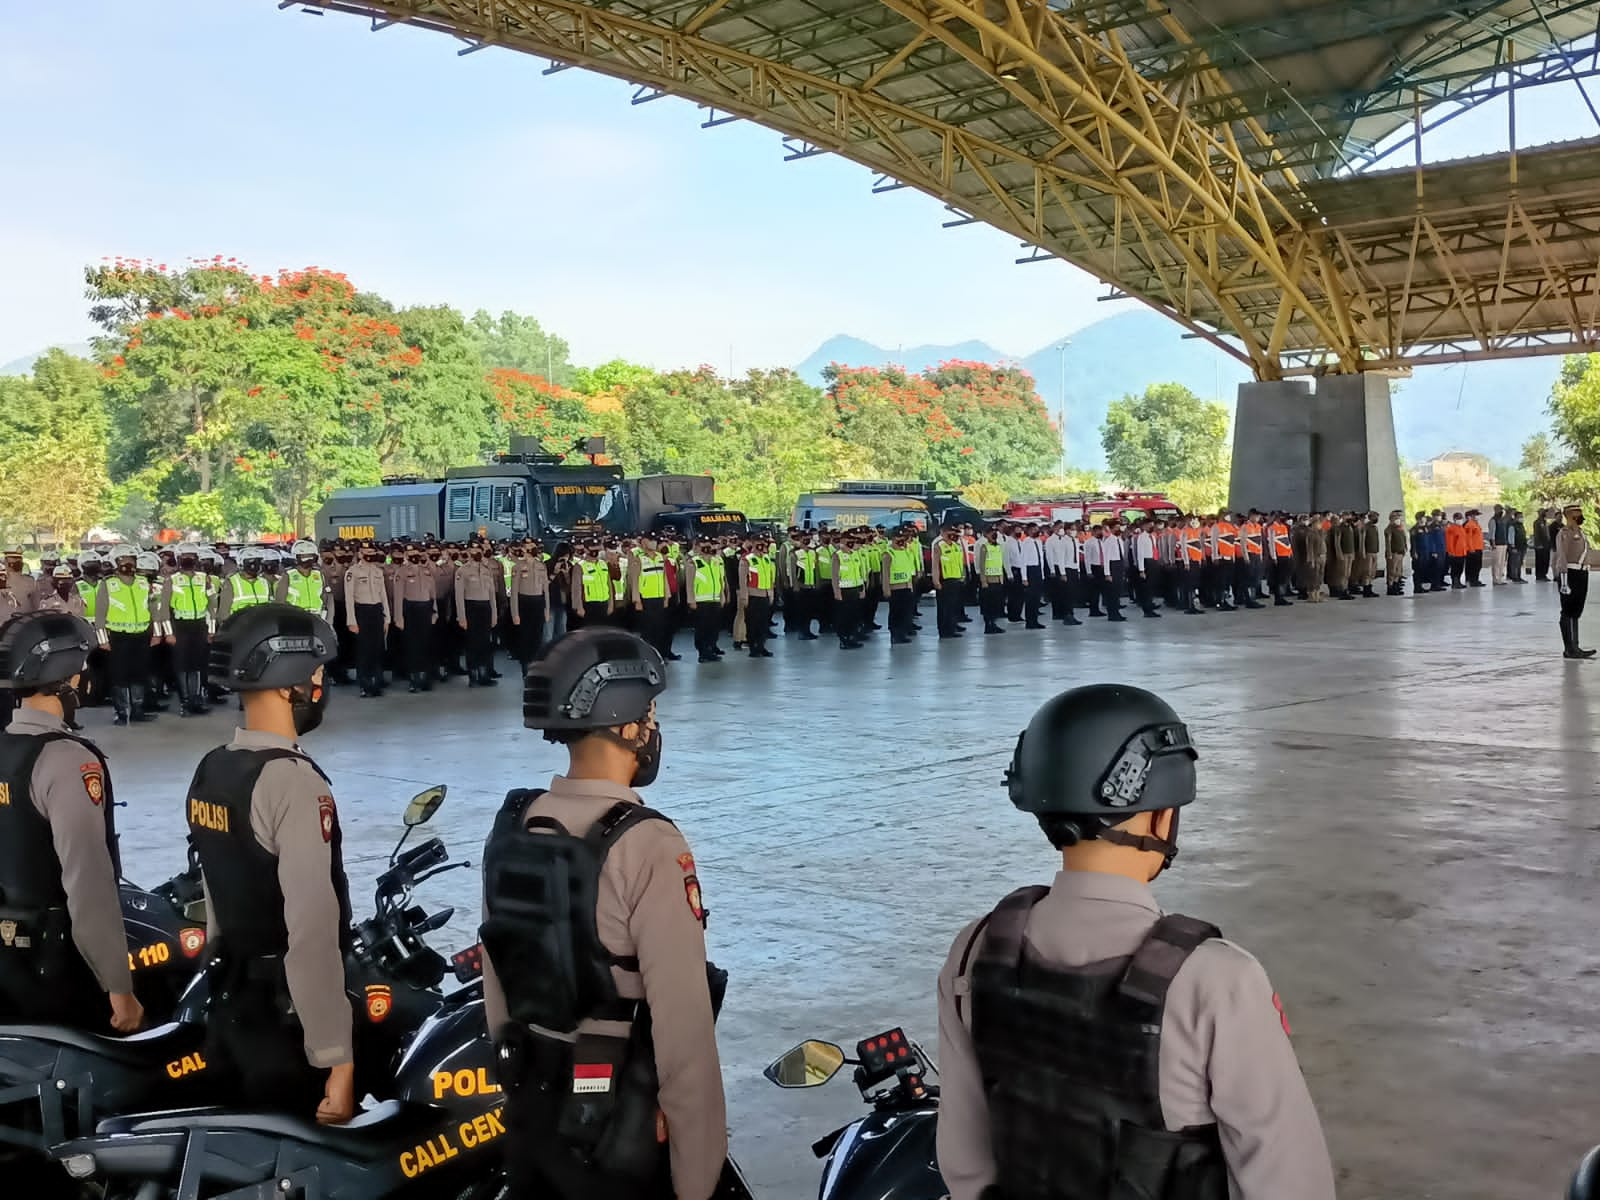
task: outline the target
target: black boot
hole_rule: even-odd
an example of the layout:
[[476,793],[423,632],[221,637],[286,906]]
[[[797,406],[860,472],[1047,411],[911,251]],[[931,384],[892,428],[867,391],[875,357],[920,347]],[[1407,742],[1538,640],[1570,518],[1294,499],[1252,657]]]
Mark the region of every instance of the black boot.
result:
[[409,683],[408,692],[414,694],[422,690],[421,677],[418,673],[412,672],[409,677]]
[[136,723],[150,722],[158,719],[156,714],[146,703],[146,688],[137,685],[129,689],[130,695],[129,713],[130,720]]
[[1571,644],[1578,657],[1586,659],[1595,657],[1598,652],[1592,649],[1582,649],[1579,639],[1579,619],[1573,616],[1567,620],[1571,636]]
[[500,673],[494,671],[492,667],[485,667],[480,670],[479,677],[479,682],[480,686],[490,687],[497,686],[500,677]]
[[144,688],[142,703],[145,712],[151,714],[168,712],[169,705],[162,696],[159,685],[152,683]]
[[203,678],[201,671],[188,672],[190,693],[191,711],[196,715],[207,715],[210,710]]
[[996,634],[1005,633],[1004,629],[993,621],[987,621],[985,625],[984,634]]
[[178,673],[177,678],[177,688],[179,699],[179,706],[178,715],[182,718],[192,715],[193,711],[189,688],[189,678],[187,673]]
[[125,726],[129,724],[129,718],[130,700],[129,689],[123,688],[112,688],[111,693],[111,699],[115,714],[113,725],[118,726]]

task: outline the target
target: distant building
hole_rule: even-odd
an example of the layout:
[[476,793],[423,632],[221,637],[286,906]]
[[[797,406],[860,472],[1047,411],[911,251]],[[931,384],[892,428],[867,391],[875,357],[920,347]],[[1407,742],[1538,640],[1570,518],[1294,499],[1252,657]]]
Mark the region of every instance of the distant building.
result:
[[1498,492],[1500,481],[1489,469],[1489,462],[1484,456],[1462,451],[1449,451],[1420,464],[1416,469],[1416,476],[1420,482],[1435,488],[1448,488],[1474,494],[1493,494]]

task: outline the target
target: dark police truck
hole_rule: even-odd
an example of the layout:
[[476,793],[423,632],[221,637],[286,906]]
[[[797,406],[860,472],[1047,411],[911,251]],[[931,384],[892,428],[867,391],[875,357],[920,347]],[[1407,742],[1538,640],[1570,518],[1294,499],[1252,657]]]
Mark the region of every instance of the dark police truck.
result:
[[549,542],[598,533],[628,534],[636,528],[630,489],[619,466],[595,464],[605,447],[603,438],[579,442],[573,453],[588,457],[588,463],[570,466],[563,455],[549,454],[532,438],[512,438],[511,452],[497,456],[493,464],[448,469],[443,479],[393,478],[382,486],[336,490],[315,517],[318,539],[421,540],[430,537],[449,542],[463,542],[480,535],[499,541],[533,536]]

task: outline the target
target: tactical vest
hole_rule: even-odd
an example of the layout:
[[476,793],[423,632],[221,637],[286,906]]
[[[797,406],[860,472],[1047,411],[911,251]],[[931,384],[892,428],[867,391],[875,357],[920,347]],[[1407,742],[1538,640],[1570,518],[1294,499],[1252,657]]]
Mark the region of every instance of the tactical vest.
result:
[[[278,878],[278,858],[258,843],[251,824],[252,797],[261,772],[272,760],[301,759],[323,774],[306,755],[287,748],[233,749],[225,746],[214,749],[199,764],[188,791],[186,805],[190,842],[197,852],[208,889],[210,912],[219,931],[215,944],[219,955],[233,968],[269,960],[271,972],[281,971],[281,960],[288,947],[283,895]],[[349,948],[351,916],[348,885],[342,862],[342,834],[331,802],[321,814],[331,847],[332,881],[339,905],[340,947]]]
[[[60,909],[64,920],[66,899],[60,861],[56,854],[50,822],[33,803],[32,778],[36,763],[46,746],[59,740],[79,744],[87,758],[98,762],[102,793],[98,804],[104,815],[107,846],[113,868],[120,877],[120,866],[109,772],[103,755],[93,744],[65,733],[28,734],[0,733],[0,918],[18,921],[20,926],[38,922],[48,910]],[[86,784],[85,795],[74,798],[73,802],[92,803]]]
[[[551,817],[525,815],[543,792],[518,789],[508,793],[486,843],[482,863],[486,916],[479,939],[493,961],[513,1024],[491,1032],[499,1046],[501,1081],[514,1105],[524,1087],[536,1083],[561,1096],[555,1116],[557,1137],[584,1162],[607,1173],[648,1178],[660,1169],[661,1153],[654,1130],[658,1088],[647,1005],[618,995],[611,968],[638,972],[638,958],[612,955],[600,940],[596,920],[600,876],[609,852],[629,829],[644,822],[668,818],[641,805],[620,801],[579,836]],[[625,1037],[585,1033],[568,1041],[585,1019],[627,1023]]]
[[190,573],[178,572],[171,577],[171,616],[177,620],[202,620],[208,615],[210,590],[208,577],[201,572]]
[[1227,1171],[1215,1125],[1168,1131],[1160,1104],[1159,1049],[1166,994],[1175,976],[1199,944],[1220,935],[1215,926],[1179,915],[1162,916],[1133,955],[1065,969],[1034,962],[1025,951],[1024,932],[1031,910],[1049,889],[1034,886],[1012,893],[990,916],[970,972],[972,1033],[987,1099],[997,1178],[989,1200],[1228,1200]]
[[304,575],[297,568],[287,575],[286,600],[295,607],[310,612],[320,612],[323,606],[324,580],[320,571],[314,571],[309,575]]

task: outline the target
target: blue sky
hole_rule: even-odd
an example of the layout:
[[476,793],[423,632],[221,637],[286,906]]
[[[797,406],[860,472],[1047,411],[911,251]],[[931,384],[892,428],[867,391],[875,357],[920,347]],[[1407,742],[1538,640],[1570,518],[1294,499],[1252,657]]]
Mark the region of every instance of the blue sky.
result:
[[[569,339],[580,364],[620,356],[664,367],[710,362],[721,368],[795,363],[829,335],[844,331],[888,347],[979,338],[1018,356],[1115,311],[1094,279],[1058,261],[1019,266],[1016,240],[980,225],[945,231],[943,205],[908,189],[873,196],[869,171],[828,155],[786,164],[778,135],[742,121],[702,131],[700,110],[671,98],[633,107],[629,85],[574,70],[542,76],[544,62],[493,48],[458,59],[454,40],[397,26],[373,35],[359,18],[278,10],[273,0],[85,0],[9,7],[0,35],[0,280],[0,361],[89,336],[80,269],[116,253],[178,262],[188,256],[236,255],[259,271],[314,265],[345,270],[358,285],[398,301],[529,312]],[[1596,132],[1571,83],[1518,98],[1519,130],[1525,143]],[[1492,151],[1505,144],[1504,102],[1451,124],[1429,147],[1430,158]]]

